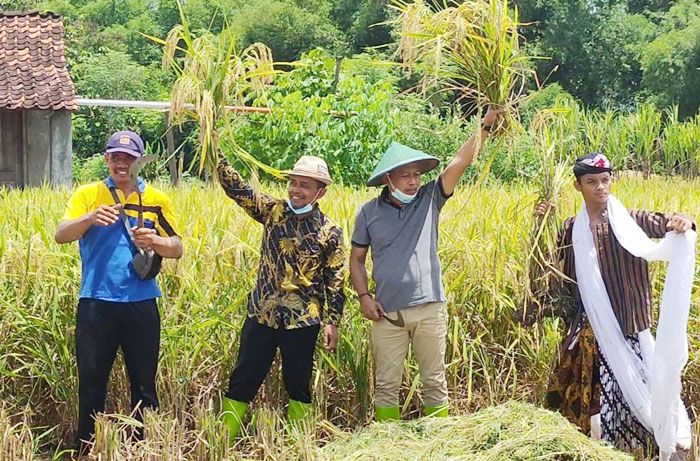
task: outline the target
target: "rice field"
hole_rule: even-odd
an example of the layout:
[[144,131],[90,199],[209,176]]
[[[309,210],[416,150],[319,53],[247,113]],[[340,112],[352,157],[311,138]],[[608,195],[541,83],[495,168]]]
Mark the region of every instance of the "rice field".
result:
[[[245,314],[246,297],[255,280],[261,229],[216,187],[192,185],[174,189],[164,186],[175,202],[186,255],[179,261],[168,261],[159,279],[165,295],[161,302],[162,336],[158,381],[161,406],[159,413],[148,413],[145,422],[146,440],[137,444],[128,442],[129,429],[137,423],[128,417],[128,387],[125,370],[119,358],[112,374],[107,408],[110,415],[99,418],[94,453],[102,459],[319,459],[338,441],[347,439],[349,432],[365,426],[372,420],[373,374],[367,322],[359,315],[357,301],[350,295],[341,327],[341,336],[336,353],[319,352],[313,377],[316,421],[299,434],[287,432],[283,419],[286,398],[278,368],[274,368],[256,400],[246,433],[232,450],[227,447],[215,412],[236,355],[239,329]],[[447,354],[448,380],[453,414],[468,415],[477,410],[514,400],[539,405],[562,332],[562,322],[550,318],[526,330],[513,319],[514,313],[524,305],[526,293],[526,257],[537,190],[525,184],[486,183],[476,188],[462,187],[443,209],[440,246],[450,317]],[[73,354],[75,312],[80,275],[77,244],[58,246],[52,237],[71,190],[44,188],[0,191],[0,448],[0,460],[59,459],[72,444],[77,415],[77,376]],[[697,219],[700,214],[700,181],[669,177],[645,179],[621,178],[613,191],[628,207],[665,211],[684,211]],[[348,246],[356,208],[378,191],[334,186],[321,203],[323,210],[343,228]],[[689,328],[691,351],[684,379],[685,393],[695,412],[700,411],[700,290],[695,290]],[[404,418],[417,418],[421,405],[416,363],[407,362],[402,395]],[[573,214],[580,202],[570,186],[560,200],[559,219]],[[662,282],[661,265],[652,268],[657,294]],[[276,196],[284,193],[277,185],[262,186]]]

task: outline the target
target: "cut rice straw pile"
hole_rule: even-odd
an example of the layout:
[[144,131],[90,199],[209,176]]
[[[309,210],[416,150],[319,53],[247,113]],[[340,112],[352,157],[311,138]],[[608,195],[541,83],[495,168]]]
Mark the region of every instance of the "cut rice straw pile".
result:
[[471,415],[442,418],[424,418],[417,420],[393,423],[375,423],[357,432],[343,437],[327,445],[321,450],[319,458],[327,460],[387,459],[394,460],[477,460],[481,461],[560,460],[574,461],[578,460],[601,461],[633,460],[631,456],[616,450],[601,442],[590,439],[559,414],[530,405],[513,401],[502,405],[487,408]]

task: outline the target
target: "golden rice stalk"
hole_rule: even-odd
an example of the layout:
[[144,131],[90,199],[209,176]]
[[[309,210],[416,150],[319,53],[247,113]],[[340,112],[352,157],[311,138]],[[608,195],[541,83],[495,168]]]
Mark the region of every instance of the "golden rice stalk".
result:
[[453,91],[477,106],[489,105],[511,109],[520,98],[525,80],[533,71],[527,67],[527,55],[521,50],[517,7],[510,8],[507,0],[476,0],[460,2],[452,1],[447,2],[435,12],[422,0],[409,3],[404,0],[392,0],[391,7],[400,14],[394,23],[398,28],[400,36],[397,53],[406,68],[420,70],[423,74],[420,85],[423,92],[433,89]]
[[535,215],[533,225],[528,241],[528,248],[525,267],[528,289],[523,307],[523,319],[536,320],[542,312],[544,305],[551,301],[552,290],[557,282],[565,276],[557,269],[557,247],[558,225],[555,213],[559,196],[568,177],[567,165],[562,162],[562,156],[559,150],[564,140],[557,136],[559,125],[563,122],[560,109],[547,109],[538,112],[531,123],[530,130],[535,146],[542,154],[542,164],[540,172],[535,181],[538,194],[536,204],[545,203],[551,205],[543,215]]
[[[181,7],[178,2],[182,23],[175,26],[168,34],[165,40],[148,37],[163,45],[163,66],[172,68],[178,76],[172,88],[169,122],[179,125],[191,119],[199,125],[199,147],[196,156],[200,174],[206,169],[212,177],[216,178],[216,166],[218,160],[220,129],[229,126],[227,105],[243,105],[253,93],[264,91],[275,73],[274,64],[270,48],[258,42],[241,51],[237,49],[235,33],[227,27],[217,35],[207,32],[196,38],[191,34]],[[252,157],[234,142],[235,148],[230,153],[249,164],[259,166],[259,162],[251,162]],[[266,167],[266,171],[279,175],[279,171]]]

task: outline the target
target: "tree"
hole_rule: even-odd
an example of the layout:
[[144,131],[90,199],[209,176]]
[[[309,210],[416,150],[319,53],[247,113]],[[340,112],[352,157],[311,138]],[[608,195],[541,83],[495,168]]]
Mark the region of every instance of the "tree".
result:
[[35,0],[0,0],[0,11],[22,11],[34,9],[37,7],[38,2]]
[[350,33],[354,49],[358,52],[367,47],[371,47],[389,44],[392,40],[391,29],[388,25],[379,24],[389,19],[389,12],[387,8],[385,0],[364,0],[355,14]]
[[271,48],[275,61],[290,62],[298,59],[302,52],[319,46],[323,46],[337,56],[346,56],[349,51],[349,45],[346,37],[329,19],[302,8],[293,3],[276,0],[271,1],[261,0],[252,3],[241,11],[232,21],[232,28],[244,46],[257,42],[264,43]]
[[697,87],[700,80],[700,23],[698,27],[674,31],[663,35],[652,42],[645,51],[643,60],[644,80],[644,87],[652,94],[651,98],[658,106],[665,107],[677,104],[680,118],[694,114],[700,105],[700,92]]
[[[108,50],[104,54],[88,55],[74,65],[71,73],[76,86],[76,93],[82,97],[116,99],[158,99],[163,90],[163,72],[157,68],[140,65],[127,54],[123,52]],[[153,143],[158,141],[163,131],[163,115],[157,112],[134,109],[114,109],[94,107],[83,107],[73,116],[74,134],[74,148],[80,157],[86,157],[101,151],[105,140],[111,132],[121,129],[131,129],[140,133],[144,139]]]
[[549,77],[549,81],[559,83],[566,90],[589,106],[630,106],[641,86],[642,75],[641,66],[641,54],[647,43],[655,37],[656,29],[652,22],[644,15],[628,13],[624,2],[609,5],[605,2],[575,1],[558,0],[546,2],[530,0],[524,2],[523,22],[537,21],[532,27],[525,27],[523,33],[535,46],[539,53],[551,59],[538,61],[538,72],[541,78]]

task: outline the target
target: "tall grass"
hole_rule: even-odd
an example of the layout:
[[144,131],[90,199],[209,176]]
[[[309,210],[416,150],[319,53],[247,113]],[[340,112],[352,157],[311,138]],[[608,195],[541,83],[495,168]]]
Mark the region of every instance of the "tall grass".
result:
[[[133,444],[124,439],[135,422],[130,419],[126,373],[120,362],[114,367],[106,411],[125,416],[104,416],[100,422],[95,450],[107,459],[223,459],[236,457],[313,458],[314,447],[370,420],[374,389],[368,322],[359,315],[357,302],[351,295],[341,327],[338,349],[335,353],[319,352],[313,377],[315,425],[301,443],[286,435],[281,419],[287,401],[278,367],[274,368],[253,406],[254,419],[247,424],[247,434],[232,451],[224,446],[216,414],[218,401],[235,359],[247,294],[255,282],[262,227],[250,219],[218,189],[192,186],[167,190],[176,205],[186,250],[183,260],[167,262],[159,279],[165,295],[161,301],[162,343],[158,381],[162,410],[145,418],[147,440]],[[459,191],[443,210],[439,249],[449,305],[449,327],[447,352],[449,392],[455,414],[514,399],[540,403],[561,334],[561,321],[547,319],[526,330],[512,318],[528,288],[525,277],[533,208],[538,192],[532,185],[487,183],[469,192]],[[6,412],[0,415],[0,433],[17,455],[7,459],[32,459],[24,454],[41,452],[52,456],[71,445],[77,414],[77,376],[73,354],[75,311],[80,273],[77,245],[57,246],[52,235],[71,190],[40,189],[0,190],[0,397]],[[647,180],[625,179],[615,186],[617,195],[630,207],[663,210],[682,210],[698,217],[700,182],[665,178]],[[356,208],[378,192],[374,190],[332,187],[320,206],[343,228],[348,245]],[[696,291],[689,325],[691,352],[684,379],[686,394],[696,409],[700,406],[700,292]],[[418,416],[421,403],[415,363],[409,360],[402,394],[406,418]],[[560,218],[574,214],[578,200],[570,187],[565,187],[559,203]],[[659,266],[652,266],[657,291],[663,276]],[[282,195],[280,187],[262,186],[274,194]]]
[[[695,179],[700,171],[700,115],[682,121],[678,119],[676,109],[660,111],[651,105],[643,104],[633,112],[588,110],[569,100],[561,100],[545,111],[551,115],[547,123],[551,145],[555,146],[556,160],[571,163],[576,158],[593,151],[603,152],[609,157],[615,170],[631,170],[646,177],[656,174],[667,175],[680,175]],[[506,177],[524,177],[534,179],[538,175],[543,162],[544,150],[541,141],[541,133],[532,125],[521,133],[512,135],[511,142],[514,146],[507,155],[515,166]],[[534,167],[526,162],[534,162]]]

